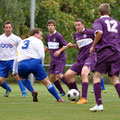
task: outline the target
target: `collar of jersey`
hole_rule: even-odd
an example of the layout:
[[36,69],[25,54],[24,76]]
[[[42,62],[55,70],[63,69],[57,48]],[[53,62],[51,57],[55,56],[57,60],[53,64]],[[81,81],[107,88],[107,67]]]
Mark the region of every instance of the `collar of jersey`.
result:
[[108,17],[110,17],[108,15],[104,15],[99,18]]

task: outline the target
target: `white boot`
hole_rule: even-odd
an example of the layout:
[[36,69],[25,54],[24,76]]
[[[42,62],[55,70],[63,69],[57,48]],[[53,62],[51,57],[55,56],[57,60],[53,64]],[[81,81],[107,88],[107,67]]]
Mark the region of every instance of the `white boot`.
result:
[[103,105],[101,104],[102,105],[97,106],[99,105],[95,105],[94,107],[90,108],[90,111],[94,112],[99,111],[103,111]]

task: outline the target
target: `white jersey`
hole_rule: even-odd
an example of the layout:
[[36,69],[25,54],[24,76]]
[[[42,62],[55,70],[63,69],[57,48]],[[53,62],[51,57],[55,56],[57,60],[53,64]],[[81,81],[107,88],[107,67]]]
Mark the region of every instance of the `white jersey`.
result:
[[33,58],[37,59],[41,59],[43,64],[45,55],[44,51],[44,47],[43,42],[39,39],[33,36],[30,37],[22,41],[19,45],[17,49],[18,54],[17,57],[17,62],[18,62],[29,59]]
[[11,35],[7,37],[5,34],[5,33],[1,35],[0,36],[0,60],[2,61],[6,61],[15,59],[17,50],[17,47],[22,40],[21,38],[17,36],[12,33],[11,34]]

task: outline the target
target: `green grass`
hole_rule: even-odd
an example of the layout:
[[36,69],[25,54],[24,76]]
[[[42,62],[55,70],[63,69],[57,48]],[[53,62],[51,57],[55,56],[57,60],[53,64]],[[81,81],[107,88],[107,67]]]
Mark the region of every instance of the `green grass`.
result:
[[[10,84],[12,91],[9,97],[8,98],[4,97],[3,96],[5,92],[5,90],[0,87],[0,120],[120,120],[120,101],[114,87],[111,85],[106,85],[106,87],[107,93],[102,93],[103,103],[104,107],[104,111],[102,112],[90,112],[89,110],[95,103],[94,94],[91,93],[92,85],[89,86],[88,97],[88,103],[83,105],[79,105],[70,103],[70,102],[65,95],[63,98],[66,101],[63,103],[58,103],[48,92],[46,88],[41,84],[35,84],[33,85],[36,90],[37,90],[39,94],[38,96],[39,102],[36,103],[32,102],[32,97],[30,93],[27,90],[28,96],[27,98],[23,98],[21,97],[21,93],[17,84]],[[64,84],[63,87],[67,93],[68,89]],[[81,86],[79,83],[79,87],[81,90]]]

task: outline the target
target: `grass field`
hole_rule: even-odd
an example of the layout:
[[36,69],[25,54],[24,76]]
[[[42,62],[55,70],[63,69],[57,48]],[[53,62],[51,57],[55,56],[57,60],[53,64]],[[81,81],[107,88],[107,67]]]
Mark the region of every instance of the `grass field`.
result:
[[[106,85],[106,87],[107,93],[102,93],[103,103],[104,107],[104,111],[102,112],[90,112],[89,110],[95,103],[94,96],[95,95],[91,93],[92,85],[90,85],[88,93],[88,103],[83,105],[79,105],[70,103],[70,102],[65,95],[63,98],[66,101],[63,103],[59,103],[50,95],[45,87],[41,84],[34,84],[34,88],[38,91],[39,95],[38,96],[39,102],[36,103],[32,102],[32,97],[30,93],[30,92],[27,91],[28,95],[27,98],[22,98],[21,95],[19,88],[17,84],[10,84],[12,91],[9,97],[8,98],[4,97],[3,97],[5,90],[0,87],[0,120],[120,120],[120,101],[114,87],[111,85]],[[67,93],[68,89],[67,88],[64,84],[63,87]],[[79,85],[80,90],[81,89],[81,85]]]

